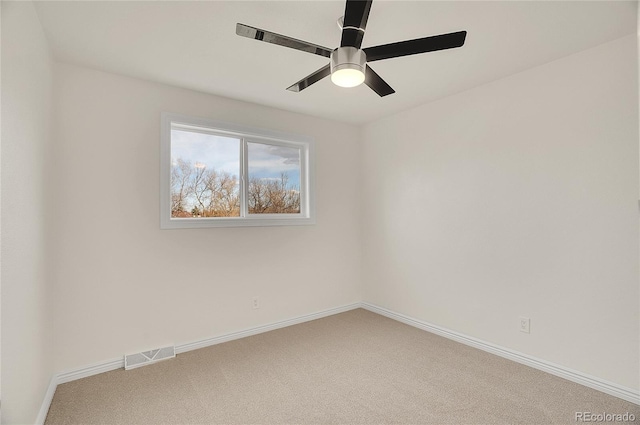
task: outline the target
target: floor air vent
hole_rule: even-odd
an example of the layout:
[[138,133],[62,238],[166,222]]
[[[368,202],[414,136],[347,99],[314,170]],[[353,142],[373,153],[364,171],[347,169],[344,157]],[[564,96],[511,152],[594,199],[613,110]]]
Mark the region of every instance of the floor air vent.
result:
[[167,359],[175,357],[175,346],[170,346],[129,355],[125,355],[125,370],[128,370]]

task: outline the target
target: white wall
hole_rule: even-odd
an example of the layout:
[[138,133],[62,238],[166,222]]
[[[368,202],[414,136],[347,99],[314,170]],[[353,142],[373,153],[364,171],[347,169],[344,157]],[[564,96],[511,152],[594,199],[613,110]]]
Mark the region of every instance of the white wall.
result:
[[[2,397],[3,423],[33,423],[51,375],[166,343],[183,343],[358,301],[364,300],[633,388],[638,388],[639,314],[637,223],[638,121],[635,37],[629,37],[368,125],[363,130],[347,125],[69,65],[54,65],[54,151],[50,143],[51,62],[45,40],[31,3],[2,2],[2,150],[1,167]],[[317,226],[163,231],[159,229],[159,118],[162,110],[313,136],[317,144]],[[517,331],[518,315],[532,317],[532,333],[528,336]],[[250,308],[253,295],[262,298],[260,310]],[[361,203],[360,178],[365,179]]]
[[[184,343],[360,301],[359,168],[359,131],[357,127],[233,100],[68,65],[55,64],[55,122],[56,130],[55,175],[50,185],[57,198],[52,211],[55,222],[55,244],[51,252],[55,268],[55,371],[73,369],[167,343]],[[317,224],[313,226],[163,230],[159,226],[159,168],[160,114],[162,110],[314,137],[317,155]],[[252,296],[260,296],[260,310],[252,310]]]
[[53,372],[50,354],[52,350],[52,323],[51,282],[49,278],[45,250],[47,246],[47,211],[46,176],[51,142],[50,125],[52,77],[52,63],[46,41],[32,3],[2,1],[1,5],[2,21],[2,53],[1,84],[2,132],[1,185],[2,203],[1,216],[2,304],[1,309],[2,363],[0,373],[2,380],[2,423],[34,423]]
[[[363,131],[364,210],[368,212],[363,227],[364,300],[410,316],[632,388],[639,389],[638,191],[638,108],[636,36],[633,35],[367,125]],[[531,317],[531,335],[518,332],[518,316]]]

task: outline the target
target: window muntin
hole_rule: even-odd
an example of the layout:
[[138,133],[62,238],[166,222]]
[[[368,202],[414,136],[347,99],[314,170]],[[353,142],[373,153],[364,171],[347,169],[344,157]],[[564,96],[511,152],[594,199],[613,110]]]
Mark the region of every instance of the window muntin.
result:
[[313,224],[312,161],[313,142],[306,138],[172,114],[162,113],[161,182],[161,228],[182,228]]

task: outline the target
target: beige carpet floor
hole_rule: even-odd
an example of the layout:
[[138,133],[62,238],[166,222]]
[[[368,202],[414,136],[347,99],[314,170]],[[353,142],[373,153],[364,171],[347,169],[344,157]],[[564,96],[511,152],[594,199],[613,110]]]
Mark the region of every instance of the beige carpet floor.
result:
[[46,421],[46,425],[69,424],[433,424],[576,424],[575,412],[622,414],[628,412],[640,418],[639,406],[525,366],[408,326],[362,309],[358,309],[318,320],[182,354],[173,359],[129,371],[116,370],[58,386]]

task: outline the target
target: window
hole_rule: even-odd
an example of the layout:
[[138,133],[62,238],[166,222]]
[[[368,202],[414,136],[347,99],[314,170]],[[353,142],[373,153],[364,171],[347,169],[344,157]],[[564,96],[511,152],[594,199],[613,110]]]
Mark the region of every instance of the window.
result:
[[161,228],[187,228],[313,224],[312,159],[313,143],[309,138],[171,114],[163,112],[161,139]]

